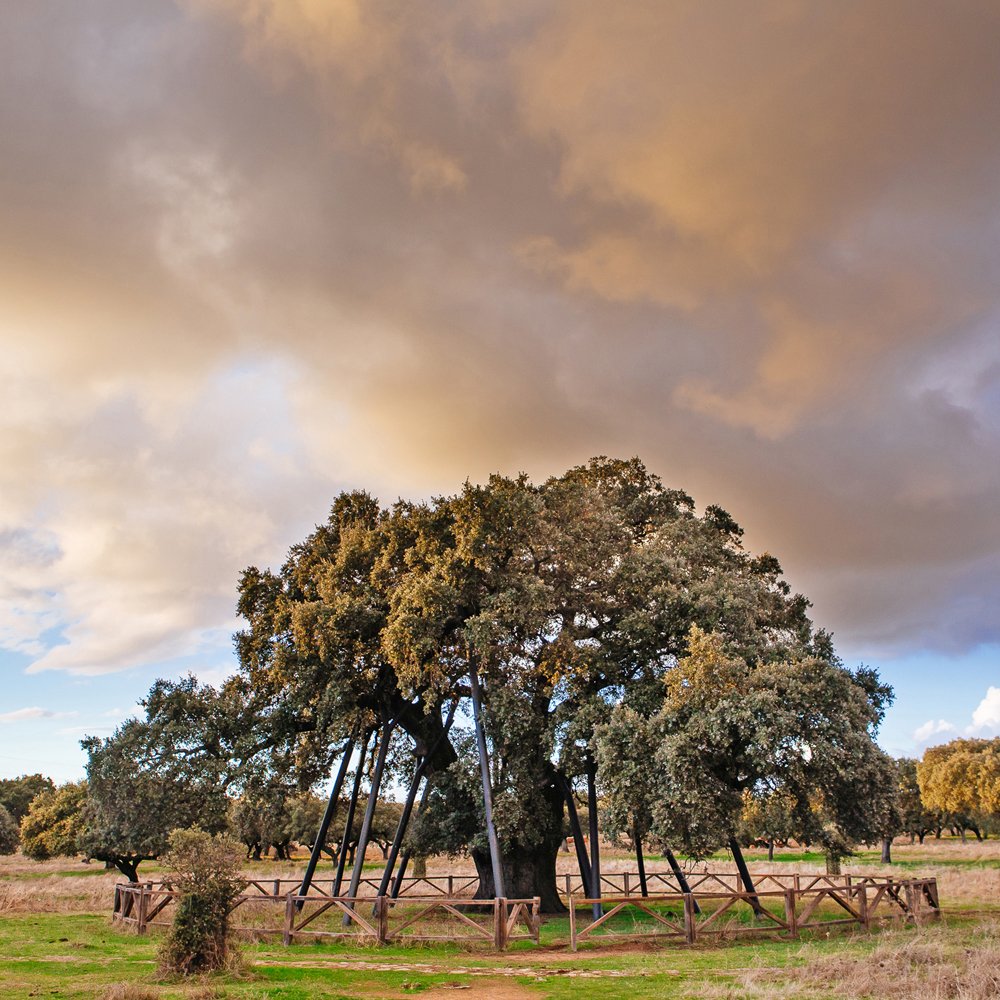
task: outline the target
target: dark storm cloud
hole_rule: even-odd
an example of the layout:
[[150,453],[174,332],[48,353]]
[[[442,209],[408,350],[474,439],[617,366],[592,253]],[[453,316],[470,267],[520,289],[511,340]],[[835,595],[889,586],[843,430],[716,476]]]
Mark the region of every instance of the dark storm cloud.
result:
[[[8,11],[0,51],[0,177],[4,407],[2,531],[61,556],[24,566],[14,547],[1,560],[5,592],[24,612],[2,623],[6,644],[36,651],[42,631],[61,623],[69,643],[41,655],[40,666],[99,671],[187,652],[228,624],[235,572],[250,560],[274,560],[343,484],[367,485],[386,496],[449,490],[496,469],[544,476],[600,452],[640,455],[668,481],[734,511],[755,547],[774,550],[841,639],[883,651],[926,646],[955,649],[999,638],[991,611],[1000,588],[1000,338],[996,338],[1000,215],[1000,87],[993,49],[1000,21],[994,5],[764,3],[735,15],[731,4],[480,3],[415,5],[321,0],[216,0],[62,3],[38,1]],[[116,633],[109,608],[125,605],[129,628]]]

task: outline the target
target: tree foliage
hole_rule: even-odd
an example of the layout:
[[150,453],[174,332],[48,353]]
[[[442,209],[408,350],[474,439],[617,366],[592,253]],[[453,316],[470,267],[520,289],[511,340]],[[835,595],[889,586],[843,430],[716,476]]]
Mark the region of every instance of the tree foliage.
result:
[[[688,644],[689,651],[665,677],[662,708],[644,720],[626,708],[616,709],[609,724],[597,730],[600,754],[609,765],[616,761],[619,774],[643,772],[637,787],[650,807],[651,833],[659,843],[678,845],[691,856],[704,857],[737,836],[748,800],[766,803],[779,796],[784,828],[800,839],[821,843],[829,850],[840,851],[846,843],[876,839],[898,824],[894,762],[876,746],[872,737],[883,707],[849,670],[814,656],[754,665],[730,650],[723,636],[692,627]],[[621,778],[601,772],[612,803],[621,796]]]
[[961,816],[994,816],[1000,813],[1000,738],[988,739],[957,739],[943,745],[927,749],[916,769],[922,802],[927,808]]
[[773,556],[753,557],[742,548],[740,528],[724,510],[710,506],[700,518],[686,493],[665,488],[639,461],[600,458],[537,486],[524,477],[492,476],[485,485],[468,484],[455,496],[383,509],[365,493],[338,496],[327,522],[293,550],[278,573],[251,567],[242,576],[239,608],[248,626],[237,638],[244,685],[268,703],[267,715],[288,722],[288,751],[310,775],[329,767],[328,751],[356,727],[396,720],[418,751],[436,746],[428,769],[435,786],[419,826],[447,850],[472,850],[485,885],[492,878],[484,859],[483,822],[474,757],[465,752],[461,728],[440,741],[442,707],[455,696],[466,697],[468,671],[475,665],[483,681],[487,733],[494,763],[495,813],[512,893],[541,893],[547,905],[555,898],[554,862],[563,831],[563,804],[557,769],[571,779],[585,773],[594,728],[618,701],[647,716],[662,702],[662,678],[685,653],[692,624],[721,635],[735,653],[756,665],[806,651],[812,639],[805,598],[791,593]]
[[156,858],[166,849],[171,830],[199,825],[212,832],[225,830],[227,801],[222,776],[226,761],[213,755],[186,752],[192,741],[198,739],[198,731],[171,718],[159,718],[154,707],[159,692],[155,686],[146,707],[156,721],[128,720],[108,739],[90,737],[81,742],[88,754],[86,798],[78,845],[88,856],[114,864],[130,881],[136,881],[138,864]]
[[54,790],[55,786],[51,778],[46,777],[39,773],[21,775],[16,778],[0,780],[0,806],[6,809],[15,822],[19,824],[27,813],[32,800],[41,792]]
[[87,782],[66,783],[58,788],[44,790],[32,799],[28,812],[22,820],[20,830],[22,851],[28,857],[39,861],[60,856],[71,856],[79,853],[78,837],[83,821],[83,811],[87,795]]

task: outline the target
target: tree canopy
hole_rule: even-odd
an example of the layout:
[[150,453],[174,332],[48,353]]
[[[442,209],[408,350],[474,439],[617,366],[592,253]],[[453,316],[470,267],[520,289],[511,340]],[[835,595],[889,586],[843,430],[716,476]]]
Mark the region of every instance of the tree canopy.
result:
[[1000,738],[988,739],[957,739],[945,744],[927,749],[916,769],[922,801],[925,808],[955,815],[986,817],[1000,815]]
[[[869,790],[884,776],[883,761],[869,750],[882,696],[872,674],[851,674],[835,663],[828,635],[813,632],[805,598],[790,591],[775,557],[745,552],[739,526],[726,511],[710,505],[700,517],[687,493],[667,488],[637,460],[596,459],[541,484],[500,476],[426,503],[399,502],[386,510],[364,492],[338,496],[328,520],[293,550],[278,572],[249,567],[241,579],[239,609],[248,625],[237,637],[242,686],[303,774],[318,777],[329,768],[333,751],[358,728],[396,723],[427,763],[434,786],[418,829],[433,832],[439,849],[471,851],[487,889],[492,877],[485,861],[484,820],[468,730],[460,725],[444,738],[442,711],[454,698],[467,699],[472,668],[482,680],[495,787],[495,812],[510,893],[538,894],[555,907],[554,861],[563,830],[563,779],[578,780],[593,766],[594,730],[616,706],[634,713],[666,745],[656,753],[686,787],[693,773],[711,776],[721,799],[701,805],[720,814],[711,824],[717,832],[740,807],[744,788],[780,779],[796,792],[801,822],[819,831],[825,809],[848,831],[868,830],[848,800],[863,778]],[[712,745],[718,738],[666,681],[685,657],[691,666],[691,636],[710,636],[718,651],[716,667],[737,662],[749,700],[732,697],[711,708],[731,760],[716,764],[697,761],[695,729]],[[781,775],[765,763],[766,750],[780,748],[796,724],[809,721],[818,759],[784,752]],[[707,838],[662,819],[663,831],[702,851]],[[852,784],[847,761],[859,754]]]
[[597,816],[595,780],[603,787],[611,827],[703,854],[734,836],[748,796],[787,802],[798,833],[827,843],[866,836],[891,826],[895,777],[872,738],[891,693],[870,670],[847,671],[836,658],[829,634],[812,630],[807,601],[785,583],[777,558],[746,552],[740,527],[726,511],[711,505],[700,515],[686,492],[665,487],[640,461],[600,458],[536,485],[523,475],[467,484],[455,495],[384,507],[363,491],[341,493],[325,522],[292,550],[278,571],[248,567],[240,579],[238,608],[246,626],[235,638],[241,670],[218,690],[187,681],[158,681],[145,704],[146,719],[127,722],[109,741],[90,739],[88,849],[130,863],[163,850],[167,830],[194,820],[221,829],[228,797],[241,796],[249,844],[298,795],[329,775],[334,760],[361,748],[361,764],[377,797],[381,764],[400,781],[428,781],[407,845],[414,854],[469,851],[477,864],[482,895],[494,893],[470,696],[480,688],[504,886],[509,896],[541,895],[544,909],[560,909],[554,867],[574,782],[586,783],[591,817]]

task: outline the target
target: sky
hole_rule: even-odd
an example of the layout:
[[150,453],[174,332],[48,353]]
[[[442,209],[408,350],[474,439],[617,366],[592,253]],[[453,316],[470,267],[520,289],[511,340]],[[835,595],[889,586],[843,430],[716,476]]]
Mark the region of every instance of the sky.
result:
[[62,782],[82,776],[81,736],[110,734],[159,676],[220,680],[233,670],[236,581],[246,565],[277,566],[344,489],[365,488],[385,501],[450,493],[495,471],[543,478],[598,455],[638,456],[667,483],[734,514],[751,550],[774,553],[849,666],[874,665],[897,691],[880,742],[898,756],[962,735],[1000,735],[1000,71],[996,58],[1000,6],[987,2],[629,0],[426,0],[33,0],[5,5],[0,20],[0,777],[41,770]]

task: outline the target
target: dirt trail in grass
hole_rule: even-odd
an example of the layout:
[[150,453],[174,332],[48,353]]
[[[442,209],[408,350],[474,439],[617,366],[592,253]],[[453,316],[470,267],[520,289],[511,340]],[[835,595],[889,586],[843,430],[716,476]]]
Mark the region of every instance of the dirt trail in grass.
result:
[[[358,961],[354,960],[302,960],[302,961],[281,961],[281,967],[333,969],[373,972],[402,972],[420,974],[435,974],[464,975],[483,978],[498,977],[532,977],[539,978],[558,977],[591,979],[640,977],[650,974],[641,971],[631,970],[626,971],[609,969],[581,969],[541,965],[467,966],[456,964]],[[655,975],[680,975],[679,970],[656,968]]]
[[472,984],[459,984],[439,986],[421,992],[421,1000],[455,1000],[456,996],[460,996],[465,1000],[530,1000],[537,1000],[538,994],[522,986],[501,980],[489,982],[480,982]]

